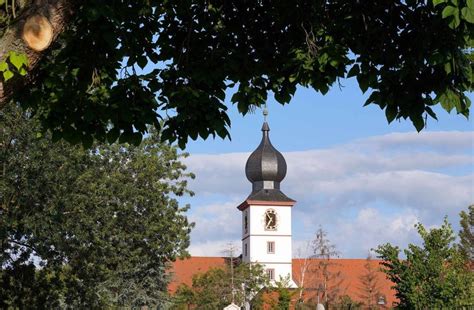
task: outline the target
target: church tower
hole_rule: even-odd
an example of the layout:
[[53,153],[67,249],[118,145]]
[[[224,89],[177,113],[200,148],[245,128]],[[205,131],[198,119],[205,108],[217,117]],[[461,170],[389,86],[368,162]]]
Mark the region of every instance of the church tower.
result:
[[291,212],[295,201],[287,197],[280,189],[280,182],[284,179],[287,169],[286,162],[282,154],[274,148],[270,141],[269,134],[270,129],[268,124],[265,120],[262,127],[262,139],[260,144],[247,160],[245,171],[248,179],[252,184],[252,191],[245,201],[237,207],[242,213],[242,261],[249,263],[259,263],[263,265],[271,281],[289,277],[291,287],[295,287],[292,277],[292,241]]

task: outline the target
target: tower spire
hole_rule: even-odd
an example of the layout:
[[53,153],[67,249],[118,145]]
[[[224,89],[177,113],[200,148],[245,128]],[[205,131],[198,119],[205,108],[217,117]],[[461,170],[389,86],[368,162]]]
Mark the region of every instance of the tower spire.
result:
[[290,202],[294,200],[287,197],[280,189],[280,184],[286,175],[287,165],[283,156],[271,143],[269,134],[270,128],[267,122],[268,110],[265,103],[263,110],[264,121],[262,128],[262,138],[260,144],[250,156],[247,161],[245,170],[247,178],[252,184],[252,191],[248,199],[267,201]]
[[246,177],[252,184],[252,193],[237,207],[242,213],[242,261],[248,263],[258,262],[263,265],[271,282],[281,278],[289,277],[289,285],[292,289],[297,287],[292,278],[291,209],[296,202],[284,194],[280,189],[280,184],[286,175],[287,167],[284,157],[270,142],[270,128],[267,122],[268,111],[265,103],[263,109],[263,121],[261,142],[248,158],[245,169]]

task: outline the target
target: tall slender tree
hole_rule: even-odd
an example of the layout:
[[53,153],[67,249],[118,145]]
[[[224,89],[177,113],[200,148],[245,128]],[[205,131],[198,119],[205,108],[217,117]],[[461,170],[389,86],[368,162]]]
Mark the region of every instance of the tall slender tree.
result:
[[459,233],[460,241],[460,248],[462,253],[473,265],[474,268],[474,209],[474,205],[470,205],[467,212],[463,210],[460,214],[460,221],[461,229]]
[[337,250],[335,245],[331,243],[327,236],[327,233],[321,226],[316,232],[314,240],[312,242],[312,254],[311,258],[316,260],[310,267],[308,271],[313,274],[312,279],[312,283],[313,290],[316,289],[318,296],[322,298],[322,300],[327,307],[336,302],[339,297],[343,294],[344,290],[342,283],[344,281],[342,272],[334,270],[337,264],[333,259],[339,257],[339,253]]
[[369,253],[366,259],[366,263],[364,265],[364,274],[359,277],[359,279],[361,284],[360,288],[360,297],[363,301],[368,310],[378,309],[377,303],[377,299],[380,294],[380,287],[378,279],[379,268],[377,264],[374,266],[373,258],[371,253]]

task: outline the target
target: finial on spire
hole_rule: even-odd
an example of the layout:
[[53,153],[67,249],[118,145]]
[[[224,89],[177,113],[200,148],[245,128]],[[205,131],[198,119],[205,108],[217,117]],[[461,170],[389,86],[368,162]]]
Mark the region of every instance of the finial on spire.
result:
[[266,103],[264,104],[263,113],[265,123],[267,121],[268,111]]

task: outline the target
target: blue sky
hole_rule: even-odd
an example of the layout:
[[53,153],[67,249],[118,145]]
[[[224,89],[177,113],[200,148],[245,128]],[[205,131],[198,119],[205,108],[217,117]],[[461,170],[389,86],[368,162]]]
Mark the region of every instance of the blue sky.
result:
[[[367,95],[361,94],[355,79],[342,81],[342,90],[336,86],[325,96],[308,89],[300,88],[289,105],[282,106],[269,97],[268,103],[270,134],[273,145],[283,153],[288,162],[288,173],[281,189],[289,196],[298,201],[293,210],[293,251],[296,257],[298,248],[303,250],[305,241],[310,239],[318,227],[323,227],[344,257],[365,257],[368,250],[383,242],[389,242],[404,246],[409,242],[420,242],[412,225],[420,221],[430,228],[439,225],[446,214],[457,228],[457,214],[474,202],[474,129],[472,121],[437,108],[438,120],[429,120],[427,128],[419,135],[409,121],[394,122],[388,125],[383,111],[376,106],[362,107]],[[245,178],[244,168],[247,157],[257,146],[261,138],[262,113],[260,109],[244,117],[237,112],[237,108],[228,103],[232,125],[231,130],[232,140],[210,139],[189,142],[186,149],[191,155],[186,161],[189,170],[196,173],[197,178],[189,184],[196,196],[181,199],[181,203],[191,203],[189,217],[196,222],[191,241],[191,255],[220,256],[229,242],[240,247],[240,213],[235,207],[250,194],[251,185]]]

